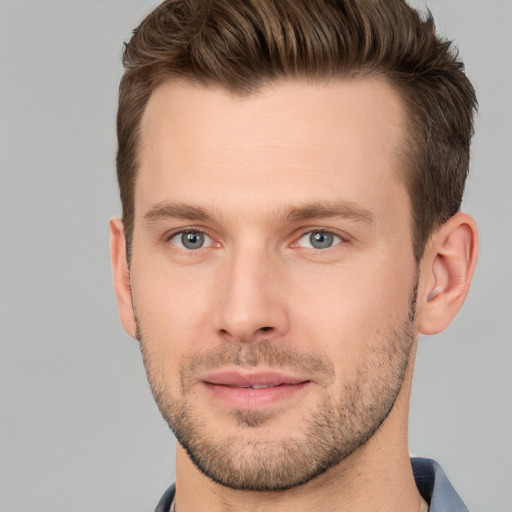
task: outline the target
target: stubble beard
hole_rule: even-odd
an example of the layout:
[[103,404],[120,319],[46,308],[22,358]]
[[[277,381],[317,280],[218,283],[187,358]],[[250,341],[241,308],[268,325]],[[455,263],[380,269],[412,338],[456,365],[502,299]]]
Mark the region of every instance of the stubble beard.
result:
[[[180,368],[181,387],[179,399],[172,396],[159,377],[162,373],[147,347],[139,323],[138,336],[150,385],[157,404],[164,418],[193,463],[203,474],[215,482],[232,489],[262,492],[281,491],[304,484],[342,462],[371,438],[389,415],[404,383],[416,338],[415,321],[416,286],[411,295],[409,311],[405,319],[399,327],[390,331],[380,342],[374,344],[363,365],[352,380],[344,383],[342,390],[333,395],[335,371],[333,364],[324,356],[313,353],[297,353],[271,340],[263,340],[250,344],[234,344],[187,358]],[[198,368],[215,368],[227,364],[248,368],[263,365],[267,367],[306,370],[313,375],[318,375],[321,385],[320,400],[308,413],[308,417],[293,435],[278,440],[266,438],[259,429],[270,428],[279,411],[266,410],[260,411],[235,410],[231,413],[239,428],[221,438],[213,435],[206,416],[192,404],[190,378]]]

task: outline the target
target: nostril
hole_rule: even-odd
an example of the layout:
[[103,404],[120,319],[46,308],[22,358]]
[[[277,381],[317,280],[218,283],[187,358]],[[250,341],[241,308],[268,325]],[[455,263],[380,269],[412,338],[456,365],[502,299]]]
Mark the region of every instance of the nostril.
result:
[[265,332],[269,331],[273,329],[272,327],[263,327],[258,330]]

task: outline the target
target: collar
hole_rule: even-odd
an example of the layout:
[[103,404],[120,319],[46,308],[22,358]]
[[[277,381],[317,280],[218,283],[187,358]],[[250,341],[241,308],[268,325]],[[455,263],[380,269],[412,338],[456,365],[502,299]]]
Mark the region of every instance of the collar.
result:
[[446,475],[439,464],[435,461],[431,459],[419,458],[411,458],[411,463],[416,484],[420,493],[429,505],[429,512],[469,512],[467,508],[449,481]]

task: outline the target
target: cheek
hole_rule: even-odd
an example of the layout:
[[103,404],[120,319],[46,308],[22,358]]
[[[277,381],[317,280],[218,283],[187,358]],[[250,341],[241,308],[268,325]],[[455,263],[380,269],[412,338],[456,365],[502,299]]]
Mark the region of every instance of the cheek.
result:
[[295,280],[295,301],[296,307],[293,315],[295,334],[303,343],[310,343],[315,340],[317,350],[325,353],[337,367],[347,368],[351,361],[356,361],[362,357],[394,329],[401,325],[408,314],[411,291],[414,285],[415,276],[414,267],[410,262],[396,261],[395,265],[389,263],[389,258],[375,259],[356,265],[342,265],[338,267],[320,268]]
[[134,272],[132,276],[132,289],[136,311],[143,337],[145,349],[150,357],[165,369],[165,374],[177,368],[184,353],[197,350],[209,339],[207,319],[211,317],[209,304],[211,293],[207,279],[203,276],[194,274],[189,272],[186,276],[179,272],[171,272],[167,269],[158,269],[154,265],[150,272],[138,274]]

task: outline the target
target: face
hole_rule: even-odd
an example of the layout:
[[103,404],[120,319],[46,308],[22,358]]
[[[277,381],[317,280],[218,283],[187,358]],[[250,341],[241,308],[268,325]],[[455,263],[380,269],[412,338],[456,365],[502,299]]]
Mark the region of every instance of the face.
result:
[[388,415],[403,384],[415,338],[414,307],[417,272],[412,250],[410,202],[400,176],[400,147],[404,132],[404,115],[399,95],[383,81],[364,79],[321,85],[283,82],[249,97],[235,97],[220,89],[169,83],[153,92],[141,125],[141,164],[135,191],[135,219],[130,277],[134,313],[148,377],[159,408],[197,468],[212,479],[233,489],[280,490],[302,484],[341,462],[370,439]]

